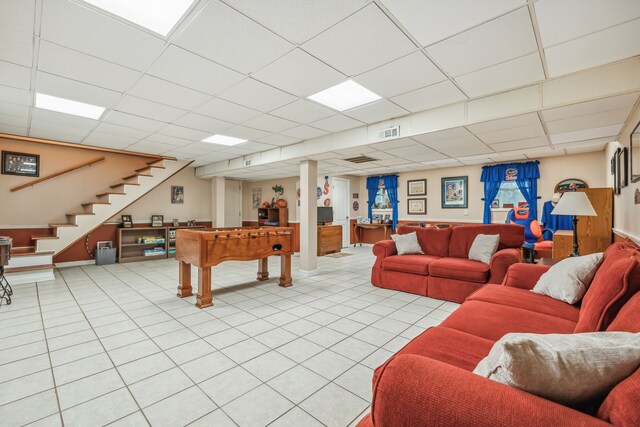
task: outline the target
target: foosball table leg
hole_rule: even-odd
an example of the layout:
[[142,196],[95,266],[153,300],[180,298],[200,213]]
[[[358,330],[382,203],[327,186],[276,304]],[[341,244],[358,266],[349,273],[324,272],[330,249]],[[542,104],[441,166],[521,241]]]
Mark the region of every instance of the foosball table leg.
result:
[[187,263],[183,261],[179,261],[179,283],[177,296],[182,298],[192,296],[191,275],[191,264]]
[[200,267],[198,274],[198,292],[196,298],[196,307],[201,308],[212,306],[213,302],[211,286],[211,267]]
[[291,266],[291,255],[280,255],[281,265],[281,273],[279,281],[279,285],[283,287],[288,287],[292,285]]
[[269,276],[268,267],[268,258],[258,259],[258,265],[257,280],[259,281],[263,281],[268,280]]

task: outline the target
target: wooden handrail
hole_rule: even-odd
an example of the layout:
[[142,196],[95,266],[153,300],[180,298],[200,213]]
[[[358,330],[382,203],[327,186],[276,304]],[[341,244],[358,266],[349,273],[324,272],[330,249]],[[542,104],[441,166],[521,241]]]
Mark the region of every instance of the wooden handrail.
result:
[[47,176],[13,188],[9,191],[13,192],[29,187],[30,187],[45,181],[72,171],[97,163],[105,159],[105,157],[101,157],[83,163],[75,166],[70,167]]
[[59,146],[80,149],[127,155],[134,156],[143,157],[161,160],[162,159],[176,161],[176,157],[171,157],[151,154],[138,152],[128,151],[116,149],[79,144],[70,143],[61,141],[57,141],[40,138],[30,137],[10,134],[0,133],[0,138],[34,143],[38,143]]

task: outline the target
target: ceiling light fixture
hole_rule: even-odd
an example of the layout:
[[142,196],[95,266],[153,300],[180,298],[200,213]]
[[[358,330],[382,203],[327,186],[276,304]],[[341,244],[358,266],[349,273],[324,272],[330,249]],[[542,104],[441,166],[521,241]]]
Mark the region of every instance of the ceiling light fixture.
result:
[[104,107],[97,106],[54,96],[48,95],[41,93],[36,93],[35,107],[39,108],[92,119],[99,119],[105,110]]
[[348,80],[344,82],[319,92],[307,98],[339,111],[343,111],[372,102],[381,99],[381,97],[352,80]]
[[194,1],[192,0],[175,0],[167,1],[147,0],[86,0],[84,1],[122,18],[146,28],[163,36],[167,35],[181,18]]
[[228,146],[234,146],[242,143],[247,141],[246,139],[242,139],[223,135],[216,134],[201,141],[204,142],[216,144]]

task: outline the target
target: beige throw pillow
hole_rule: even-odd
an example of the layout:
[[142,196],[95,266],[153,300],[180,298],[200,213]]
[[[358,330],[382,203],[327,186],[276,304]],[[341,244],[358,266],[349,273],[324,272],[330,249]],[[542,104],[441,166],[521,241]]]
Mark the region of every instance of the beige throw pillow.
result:
[[390,235],[395,243],[398,255],[417,254],[422,254],[424,253],[421,248],[418,241],[416,231],[406,234],[396,234]]
[[595,332],[574,334],[550,334],[544,335],[521,333],[513,333],[507,334],[494,344],[487,357],[481,360],[473,372],[482,376],[563,404],[575,404],[589,401],[594,398],[605,395],[618,383],[635,371],[640,364],[640,334],[624,332]]
[[532,292],[545,295],[571,304],[575,304],[581,300],[594,277],[604,257],[604,253],[597,253],[584,256],[566,258],[554,265],[546,272],[542,275],[532,290]]
[[489,264],[492,256],[496,251],[498,247],[500,239],[500,235],[492,235],[478,234],[474,240],[469,251],[468,259],[474,260]]

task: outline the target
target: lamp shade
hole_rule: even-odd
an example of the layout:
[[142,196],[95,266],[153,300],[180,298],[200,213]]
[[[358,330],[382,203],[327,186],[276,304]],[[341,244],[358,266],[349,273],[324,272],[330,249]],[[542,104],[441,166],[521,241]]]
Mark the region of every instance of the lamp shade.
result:
[[587,196],[584,192],[565,192],[562,196],[552,212],[553,215],[563,215],[586,216],[598,216],[594,209]]

